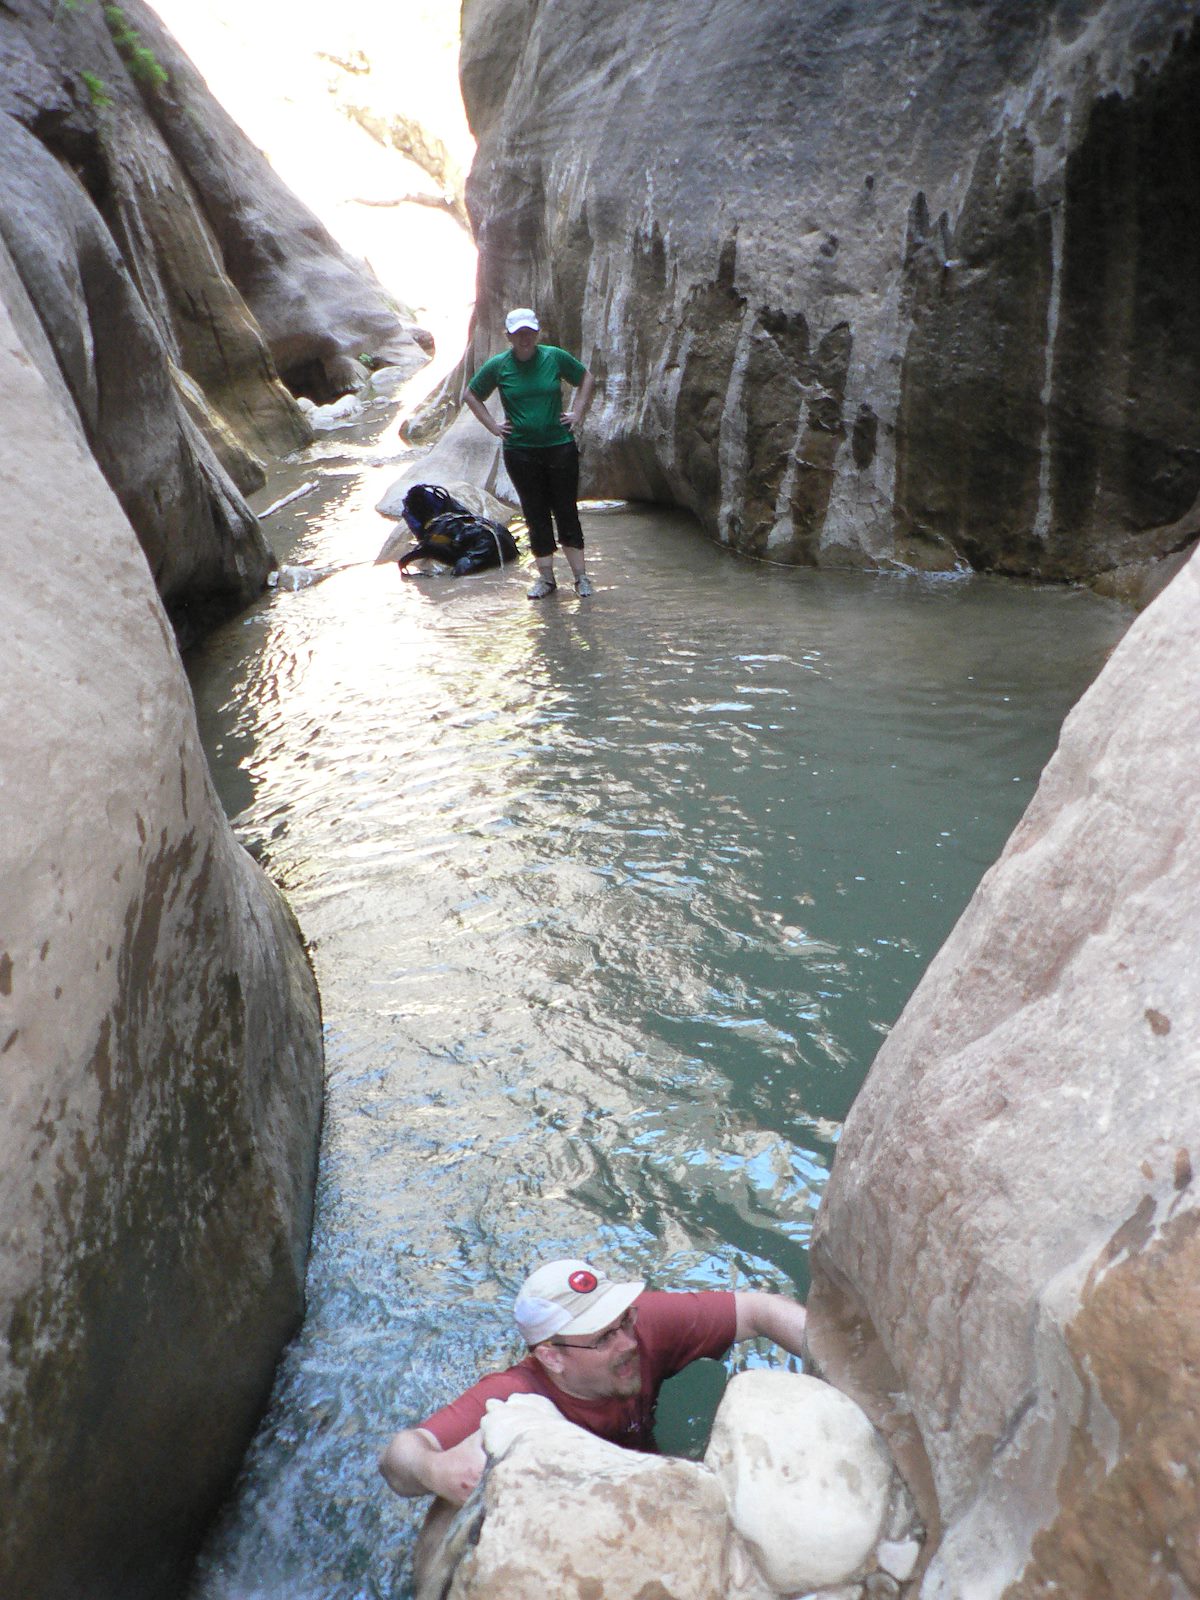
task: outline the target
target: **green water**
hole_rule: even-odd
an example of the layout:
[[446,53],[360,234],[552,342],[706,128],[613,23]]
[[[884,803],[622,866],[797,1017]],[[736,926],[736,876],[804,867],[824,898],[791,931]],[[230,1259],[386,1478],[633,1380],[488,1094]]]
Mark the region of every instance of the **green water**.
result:
[[[419,1509],[391,1498],[375,1474],[375,1454],[393,1428],[419,1419],[514,1350],[506,1314],[514,1288],[540,1255],[585,1254],[661,1286],[770,1286],[804,1294],[809,1233],[845,1114],[880,1042],[1030,797],[1063,718],[1127,623],[1122,611],[1078,593],[961,580],[837,576],[751,566],[708,544],[686,520],[647,509],[596,510],[586,520],[598,596],[528,603],[523,572],[410,582],[366,563],[387,531],[369,508],[395,470],[359,446],[318,451],[322,490],[275,532],[286,560],[345,567],[315,587],[278,595],[216,636],[189,663],[215,776],[236,827],[286,889],[314,950],[327,1026],[328,1102],[306,1325],[282,1364],[274,1404],[202,1565],[196,1600],[354,1600],[407,1593],[406,1559]],[[672,1442],[692,1440],[710,1375],[696,1374],[669,1422]]]

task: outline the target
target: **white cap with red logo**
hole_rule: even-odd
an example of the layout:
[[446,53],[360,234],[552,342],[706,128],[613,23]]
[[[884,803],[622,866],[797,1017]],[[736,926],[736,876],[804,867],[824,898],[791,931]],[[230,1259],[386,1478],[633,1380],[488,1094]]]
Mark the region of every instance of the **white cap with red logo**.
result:
[[536,313],[532,308],[524,307],[511,309],[507,314],[505,320],[505,329],[508,334],[512,334],[522,329],[528,329],[532,331],[540,331],[540,324]]
[[618,1319],[645,1289],[644,1281],[615,1282],[586,1261],[570,1259],[547,1263],[535,1270],[522,1285],[514,1305],[514,1319],[527,1344],[532,1346],[559,1334],[582,1335],[599,1331]]

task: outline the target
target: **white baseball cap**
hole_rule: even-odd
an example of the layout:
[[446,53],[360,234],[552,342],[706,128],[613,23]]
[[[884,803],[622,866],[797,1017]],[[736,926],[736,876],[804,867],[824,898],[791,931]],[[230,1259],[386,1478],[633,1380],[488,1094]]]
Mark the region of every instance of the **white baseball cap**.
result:
[[540,323],[536,313],[532,308],[522,307],[510,310],[505,319],[505,326],[507,334],[511,334],[521,329],[529,329],[535,331],[540,331]]
[[583,1260],[569,1259],[547,1263],[535,1270],[524,1282],[514,1303],[514,1320],[527,1345],[533,1346],[559,1334],[582,1335],[598,1331],[619,1318],[645,1289],[644,1281],[613,1282],[600,1270]]

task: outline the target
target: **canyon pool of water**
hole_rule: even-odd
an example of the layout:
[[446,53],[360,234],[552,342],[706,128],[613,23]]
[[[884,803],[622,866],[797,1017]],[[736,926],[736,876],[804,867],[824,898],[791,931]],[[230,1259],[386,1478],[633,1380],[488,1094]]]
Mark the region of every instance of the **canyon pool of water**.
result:
[[[1031,797],[1062,720],[1127,625],[1127,612],[1080,592],[973,579],[838,575],[754,565],[713,546],[686,517],[647,507],[594,507],[584,517],[597,596],[527,602],[525,570],[409,581],[371,562],[390,527],[371,508],[405,464],[393,429],[378,421],[326,435],[258,497],[260,505],[306,481],[318,489],[264,522],[281,562],[329,574],[312,586],[278,590],[192,652],[188,665],[216,784],[236,830],[286,892],[309,942],[325,1005],[327,1100],[305,1325],[282,1359],[271,1407],[199,1568],[192,1600],[398,1600],[409,1593],[408,1555],[423,1506],[395,1500],[375,1471],[386,1437],[517,1353],[507,1314],[515,1287],[541,1256],[584,1255],[661,1287],[763,1287],[805,1293],[809,1231],[849,1105],[889,1027]],[[663,1443],[694,1452],[713,1401],[713,1374],[696,1371],[663,1401]]]

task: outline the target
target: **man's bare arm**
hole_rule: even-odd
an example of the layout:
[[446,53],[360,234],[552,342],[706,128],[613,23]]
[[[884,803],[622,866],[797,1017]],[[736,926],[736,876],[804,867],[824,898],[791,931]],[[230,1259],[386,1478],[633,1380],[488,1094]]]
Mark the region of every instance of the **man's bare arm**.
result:
[[402,1430],[394,1436],[379,1458],[379,1470],[391,1489],[400,1496],[409,1497],[433,1494],[459,1506],[467,1499],[482,1475],[486,1460],[478,1431],[451,1449],[444,1451],[431,1433],[423,1428]]
[[790,1354],[801,1356],[806,1324],[806,1310],[800,1303],[784,1296],[758,1292],[738,1292],[734,1295],[737,1321],[735,1338],[738,1342],[755,1337],[767,1337]]

